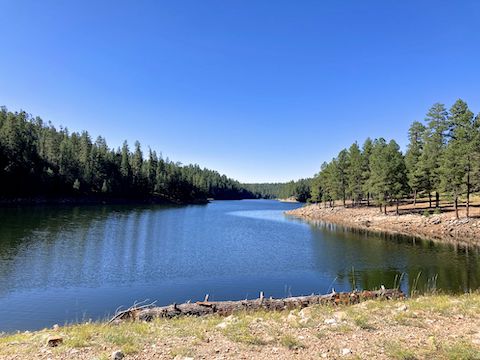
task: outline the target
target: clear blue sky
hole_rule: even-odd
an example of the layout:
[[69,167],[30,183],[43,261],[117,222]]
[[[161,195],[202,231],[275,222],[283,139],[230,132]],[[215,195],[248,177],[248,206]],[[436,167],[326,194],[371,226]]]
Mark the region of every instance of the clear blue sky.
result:
[[119,146],[125,138],[132,144],[137,138],[146,149],[147,144],[174,160],[209,167],[245,182],[281,181],[313,175],[322,163],[356,140],[362,142],[368,136],[394,138],[404,147],[408,127],[413,120],[422,120],[429,107],[438,101],[451,105],[457,97],[464,98],[476,114],[480,109],[480,1],[358,0],[253,1],[243,0],[100,1],[0,0],[0,103],[12,110],[23,110],[74,130],[87,129],[93,136],[104,135],[111,146]]

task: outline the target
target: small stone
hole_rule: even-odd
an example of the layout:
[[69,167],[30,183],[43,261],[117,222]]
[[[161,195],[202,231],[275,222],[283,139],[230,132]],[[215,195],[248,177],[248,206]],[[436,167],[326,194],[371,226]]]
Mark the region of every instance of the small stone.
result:
[[47,341],[47,346],[52,347],[56,347],[62,344],[63,342],[63,338],[59,336],[51,336],[53,337],[49,337]]
[[352,351],[351,350],[347,348],[343,348],[341,352],[341,353],[342,356],[346,356],[352,353]]
[[331,318],[332,319],[327,319],[323,322],[328,325],[333,325],[337,323],[337,321],[335,319]]
[[118,350],[112,353],[112,357],[111,355],[112,360],[122,360],[124,357],[124,355],[122,351]]
[[404,304],[400,305],[397,309],[397,311],[402,312],[404,312],[408,310],[408,306]]
[[52,328],[54,329],[52,330],[58,331],[59,329],[59,325],[58,324],[54,324]]
[[216,328],[223,329],[227,328],[228,324],[226,322],[222,322],[218,324],[217,323]]

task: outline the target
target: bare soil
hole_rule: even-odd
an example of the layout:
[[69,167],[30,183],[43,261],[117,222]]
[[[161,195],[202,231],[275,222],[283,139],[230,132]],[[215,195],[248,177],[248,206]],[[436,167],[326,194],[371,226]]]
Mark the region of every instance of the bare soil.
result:
[[[400,205],[400,215],[396,215],[396,206],[387,207],[387,215],[380,211],[378,207],[347,207],[339,206],[326,208],[320,204],[308,205],[304,207],[287,212],[287,214],[314,222],[319,221],[337,224],[352,228],[361,229],[369,231],[400,234],[465,246],[480,246],[480,207],[476,204],[470,208],[470,217],[467,219],[464,208],[460,212],[460,219],[456,219],[453,209],[447,204],[442,205],[440,214],[435,214],[433,209],[428,210],[428,204],[424,202],[416,205],[408,204]],[[429,212],[429,216],[425,216],[425,211]]]
[[[386,301],[368,301],[354,306],[313,306],[298,310],[275,312],[243,312],[234,314],[226,318],[214,315],[199,318],[187,317],[171,319],[158,319],[152,322],[128,322],[117,325],[98,323],[60,327],[34,332],[0,336],[0,359],[111,359],[114,351],[122,351],[127,359],[332,359],[480,359],[480,294],[468,294],[459,296],[433,295],[406,300]],[[52,337],[64,339],[58,347],[48,347],[47,340]]]

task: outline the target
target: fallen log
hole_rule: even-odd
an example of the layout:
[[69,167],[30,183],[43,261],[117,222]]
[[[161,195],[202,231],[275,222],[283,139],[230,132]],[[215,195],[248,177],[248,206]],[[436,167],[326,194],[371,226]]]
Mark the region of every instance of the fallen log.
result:
[[155,318],[171,318],[179,316],[201,316],[213,314],[217,314],[223,316],[227,316],[235,312],[256,310],[279,311],[287,309],[302,308],[316,304],[325,305],[353,305],[367,300],[380,299],[388,300],[393,299],[404,299],[404,293],[397,289],[386,289],[382,287],[382,290],[372,291],[358,291],[338,293],[334,292],[326,295],[316,295],[292,297],[279,299],[269,298],[265,298],[262,291],[259,298],[252,300],[230,301],[220,301],[210,302],[207,295],[204,301],[192,303],[174,304],[161,307],[154,306],[150,307],[134,307],[115,315],[111,322],[116,322],[128,319],[136,320],[149,321]]

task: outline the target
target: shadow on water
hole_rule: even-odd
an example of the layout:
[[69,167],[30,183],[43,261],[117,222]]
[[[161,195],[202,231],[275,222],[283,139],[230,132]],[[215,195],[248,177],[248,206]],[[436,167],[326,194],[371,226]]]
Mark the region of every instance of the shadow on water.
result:
[[398,286],[401,279],[401,288],[409,294],[412,290],[423,292],[435,290],[441,290],[447,292],[464,292],[480,288],[480,275],[479,248],[470,248],[441,243],[403,235],[372,232],[359,229],[355,229],[324,222],[309,223],[316,239],[314,246],[317,254],[316,259],[327,263],[330,268],[338,267],[337,278],[342,284],[348,282],[351,290],[354,284],[359,288],[372,289],[382,284],[388,287]]

